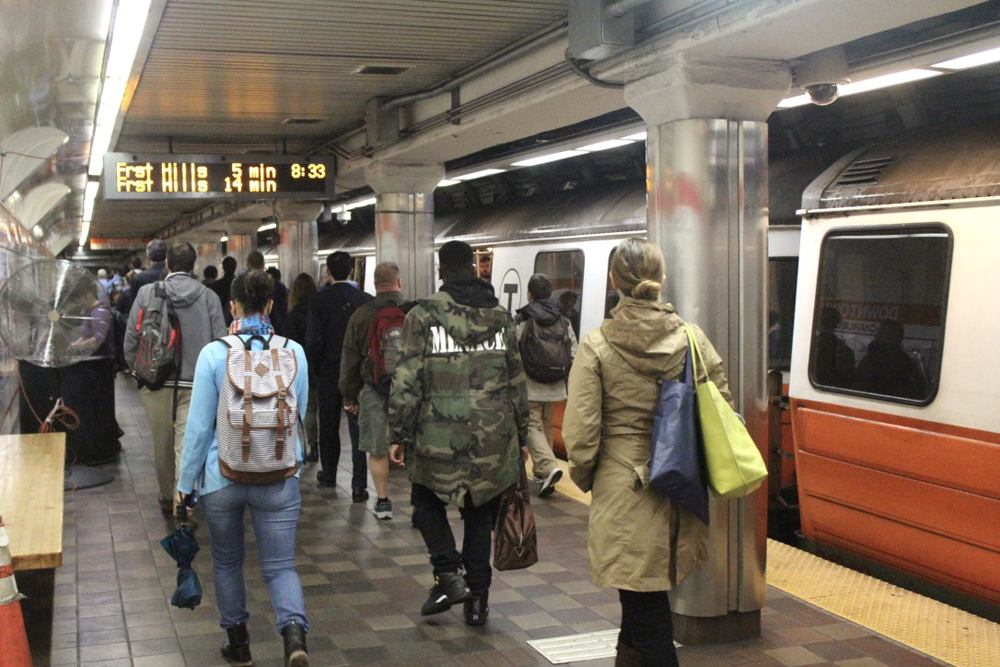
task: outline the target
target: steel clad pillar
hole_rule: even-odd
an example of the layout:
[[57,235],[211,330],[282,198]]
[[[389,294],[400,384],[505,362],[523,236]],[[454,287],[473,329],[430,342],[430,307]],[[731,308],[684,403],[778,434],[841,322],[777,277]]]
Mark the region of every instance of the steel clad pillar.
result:
[[278,201],[276,208],[276,213],[279,219],[279,230],[280,238],[278,246],[279,267],[284,284],[291,286],[297,276],[304,272],[316,279],[316,269],[315,254],[318,250],[318,233],[316,219],[322,209],[321,203],[313,202]]
[[[682,317],[702,327],[722,357],[733,398],[759,448],[767,449],[766,330],[768,187],[766,118],[789,89],[792,76],[784,64],[759,61],[693,62],[674,59],[662,71],[626,85],[626,101],[647,121],[647,236],[662,248],[666,261],[665,298],[673,303]],[[681,644],[700,644],[741,640],[760,635],[760,610],[765,603],[766,521],[766,485],[743,500],[727,501],[711,497],[708,563],[680,583],[670,594],[675,620],[675,636]]]
[[[256,233],[240,234],[235,234],[229,233],[226,245],[226,254],[235,258],[237,262],[237,272],[241,271],[246,268],[246,259],[249,253],[257,249],[256,237]],[[220,269],[220,276],[222,274]]]
[[204,268],[210,265],[215,266],[222,274],[221,265],[222,254],[221,251],[221,244],[217,236],[214,241],[206,241],[198,242],[195,248],[197,253],[196,276],[201,279]]
[[399,265],[404,291],[408,298],[424,298],[435,292],[434,221],[434,208],[433,191],[444,175],[443,164],[405,164],[374,161],[366,167],[366,179],[376,193],[376,257],[378,262],[391,261]]

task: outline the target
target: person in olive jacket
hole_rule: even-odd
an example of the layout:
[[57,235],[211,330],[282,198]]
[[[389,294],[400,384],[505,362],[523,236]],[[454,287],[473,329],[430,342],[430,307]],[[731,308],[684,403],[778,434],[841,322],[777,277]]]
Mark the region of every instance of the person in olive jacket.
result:
[[[595,585],[618,588],[623,609],[616,666],[677,665],[668,592],[707,559],[708,529],[696,516],[647,486],[654,410],[659,394],[658,379],[676,379],[683,372],[688,342],[683,323],[671,304],[659,301],[665,267],[660,247],[644,239],[627,239],[617,248],[612,262],[611,281],[622,297],[611,318],[581,340],[568,381],[568,399],[562,431],[570,462],[570,476],[582,490],[592,492],[588,540],[588,561]],[[727,401],[732,401],[720,358],[703,332],[692,324],[709,375]]]

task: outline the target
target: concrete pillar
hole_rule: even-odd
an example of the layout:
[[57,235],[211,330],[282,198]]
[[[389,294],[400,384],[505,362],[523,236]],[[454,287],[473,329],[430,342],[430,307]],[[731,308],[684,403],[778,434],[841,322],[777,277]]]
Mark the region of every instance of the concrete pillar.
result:
[[226,245],[226,254],[234,257],[237,261],[237,272],[246,268],[246,259],[248,254],[257,249],[256,237],[256,233],[229,233]]
[[[682,317],[701,326],[722,356],[736,405],[747,421],[748,430],[762,451],[767,443],[766,345],[767,241],[767,117],[790,88],[791,74],[784,64],[759,61],[691,62],[678,59],[667,63],[662,71],[626,85],[625,100],[647,121],[647,167],[648,237],[663,249],[667,265],[664,297],[673,302]],[[766,487],[746,498],[730,502],[711,497],[709,559],[705,566],[679,584],[671,593],[677,641],[687,645],[741,640],[760,635],[760,610],[765,603],[766,521]]]
[[298,275],[304,272],[316,278],[314,254],[318,249],[318,233],[316,219],[322,209],[318,202],[278,201],[276,208],[276,213],[279,219],[279,230],[280,238],[278,248],[279,266],[284,284],[290,286]]
[[407,298],[424,298],[435,292],[434,221],[433,191],[444,175],[443,164],[404,164],[375,161],[366,167],[366,179],[376,193],[376,261],[393,261],[399,265]]
[[222,256],[221,247],[221,243],[216,236],[215,241],[208,241],[198,242],[195,246],[198,257],[195,268],[196,276],[201,280],[204,268],[210,265],[214,265],[218,270],[220,275],[222,274],[221,263]]

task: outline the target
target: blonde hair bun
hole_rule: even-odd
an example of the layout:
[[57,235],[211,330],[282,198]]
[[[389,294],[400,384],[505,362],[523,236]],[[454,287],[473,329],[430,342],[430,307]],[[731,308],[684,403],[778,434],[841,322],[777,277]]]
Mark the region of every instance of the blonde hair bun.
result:
[[656,244],[641,238],[631,238],[623,241],[615,251],[612,262],[611,272],[615,285],[625,295],[638,299],[655,301],[659,300],[665,271],[665,264],[662,252]]
[[658,301],[662,287],[662,283],[657,281],[646,279],[638,283],[632,290],[632,296],[637,299]]

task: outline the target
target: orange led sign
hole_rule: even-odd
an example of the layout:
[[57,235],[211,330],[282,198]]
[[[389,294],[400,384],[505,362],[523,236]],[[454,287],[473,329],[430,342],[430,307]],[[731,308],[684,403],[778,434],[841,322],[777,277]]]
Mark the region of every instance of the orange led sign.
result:
[[309,156],[267,155],[246,155],[237,157],[175,154],[141,155],[109,152],[105,157],[104,182],[104,198],[108,200],[205,198],[250,200],[257,199],[322,199],[334,195],[334,166],[332,161]]

